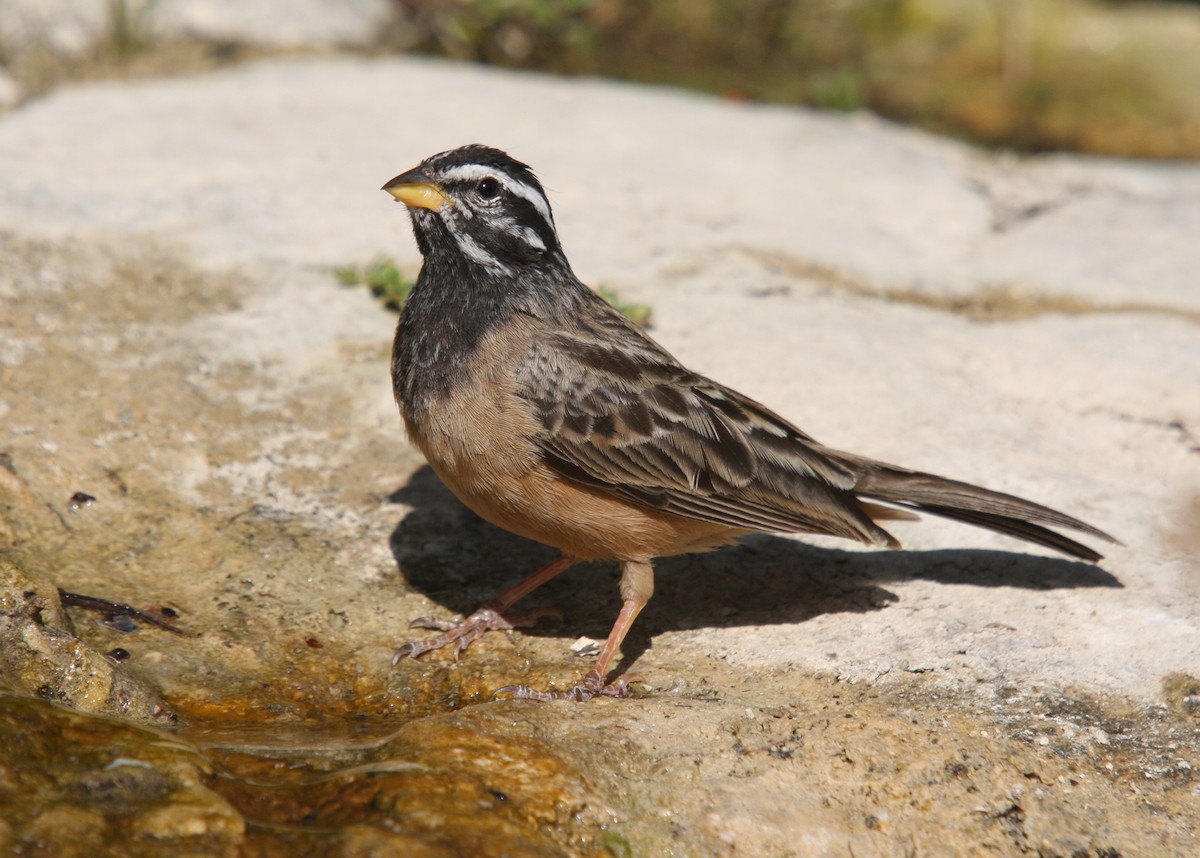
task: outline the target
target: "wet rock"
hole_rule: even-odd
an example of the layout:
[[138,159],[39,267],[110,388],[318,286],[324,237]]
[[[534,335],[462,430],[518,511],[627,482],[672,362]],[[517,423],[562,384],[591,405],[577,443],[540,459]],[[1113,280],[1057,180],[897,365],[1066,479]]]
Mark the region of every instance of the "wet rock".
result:
[[110,719],[85,715],[37,700],[0,696],[0,735],[21,736],[21,742],[8,742],[0,761],[0,805],[5,809],[0,827],[0,845],[6,853],[93,857],[101,843],[110,851],[100,854],[233,856],[244,835],[244,820],[229,804],[205,785],[213,770],[192,747],[163,735]]
[[3,451],[0,455],[0,548],[17,549],[33,541],[45,542],[61,540],[65,530],[50,506],[42,502],[21,477],[10,454]]
[[75,635],[60,603],[57,589],[8,560],[0,558],[0,680],[12,691],[41,698],[88,713],[109,715],[149,724],[172,724],[177,718],[154,689],[129,674],[121,665],[90,647]]
[[344,748],[345,732],[326,730],[313,734],[278,735],[272,748],[259,743],[251,756],[235,744],[206,750],[231,777],[221,785],[225,795],[255,825],[247,844],[266,849],[271,838],[259,833],[290,832],[296,852],[353,856],[379,854],[430,856],[603,856],[605,834],[619,828],[627,810],[613,791],[594,783],[587,773],[605,749],[602,743],[570,753],[547,742],[546,719],[554,720],[554,710],[487,705],[416,719],[352,751]]

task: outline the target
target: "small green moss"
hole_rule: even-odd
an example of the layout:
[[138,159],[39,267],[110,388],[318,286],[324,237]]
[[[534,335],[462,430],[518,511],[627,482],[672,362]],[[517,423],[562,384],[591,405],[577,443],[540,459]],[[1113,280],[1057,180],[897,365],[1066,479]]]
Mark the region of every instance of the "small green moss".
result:
[[398,312],[407,299],[415,280],[403,274],[392,257],[379,254],[364,266],[347,265],[334,268],[334,275],[340,285],[347,286],[366,285],[374,296],[380,299],[384,306],[391,310]]
[[358,266],[348,265],[340,266],[334,268],[334,275],[340,285],[345,286],[353,286],[358,285],[363,281]]
[[119,59],[127,59],[138,53],[148,50],[152,43],[149,20],[153,8],[160,0],[147,0],[137,3],[126,0],[110,0],[109,4],[110,48]]
[[[398,312],[408,297],[414,283],[413,279],[402,273],[392,257],[379,253],[365,265],[345,265],[334,268],[333,275],[341,286],[353,286],[366,285],[374,296],[380,299],[386,308]],[[623,301],[612,288],[601,286],[596,290],[603,299],[640,327],[647,327],[651,318],[651,308],[647,305]]]
[[866,106],[861,77],[853,68],[843,67],[829,74],[814,74],[811,81],[809,93],[810,101],[818,107],[846,112],[857,110]]
[[616,831],[609,830],[604,832],[601,839],[602,844],[606,851],[615,858],[631,858],[634,854],[632,846],[626,838]]
[[601,285],[595,290],[603,299],[636,325],[640,327],[648,327],[651,321],[652,311],[649,305],[623,301],[611,287]]

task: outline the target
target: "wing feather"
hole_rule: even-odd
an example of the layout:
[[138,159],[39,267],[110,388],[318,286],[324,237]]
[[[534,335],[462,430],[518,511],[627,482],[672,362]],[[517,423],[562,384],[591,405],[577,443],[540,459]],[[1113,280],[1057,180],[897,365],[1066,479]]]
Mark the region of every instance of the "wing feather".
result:
[[[763,405],[687,369],[631,323],[595,297],[567,331],[554,326],[534,339],[515,376],[516,391],[538,415],[542,431],[531,439],[546,463],[565,477],[639,505],[742,530],[819,533],[897,547],[896,540],[872,520],[909,517],[905,509],[929,513],[1002,532],[1088,560],[1100,559],[1097,552],[1046,527],[1065,527],[1115,542],[1111,536],[1073,517],[1020,498],[930,474],[916,472],[827,448]],[[896,510],[874,504],[872,499],[903,508]]]
[[544,430],[534,440],[546,463],[565,476],[638,504],[691,518],[748,530],[825,533],[884,545],[895,541],[871,521],[852,492],[857,475],[842,463],[823,454],[819,445],[794,426],[756,402],[688,370],[639,331],[631,338],[624,318],[598,314],[585,326],[566,333],[552,333],[536,341],[516,374],[517,393],[532,405]]

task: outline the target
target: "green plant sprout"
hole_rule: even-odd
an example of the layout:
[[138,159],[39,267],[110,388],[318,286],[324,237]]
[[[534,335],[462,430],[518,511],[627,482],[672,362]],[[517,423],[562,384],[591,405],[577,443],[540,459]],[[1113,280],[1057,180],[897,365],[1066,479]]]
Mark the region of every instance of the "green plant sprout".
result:
[[[365,265],[349,265],[339,266],[334,269],[334,274],[339,284],[345,286],[366,285],[372,294],[376,297],[390,310],[398,313],[407,299],[415,280],[401,272],[394,258],[379,253]],[[595,290],[603,299],[639,327],[649,327],[652,313],[649,305],[623,301],[612,287],[601,285]]]

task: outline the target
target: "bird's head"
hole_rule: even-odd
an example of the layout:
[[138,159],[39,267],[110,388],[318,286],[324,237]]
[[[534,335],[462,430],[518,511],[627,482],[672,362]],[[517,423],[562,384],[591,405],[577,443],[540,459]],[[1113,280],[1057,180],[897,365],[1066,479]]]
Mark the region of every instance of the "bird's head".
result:
[[432,255],[450,253],[493,273],[508,274],[537,263],[560,247],[550,206],[544,191],[531,169],[500,150],[480,145],[469,145],[434,155],[412,169],[390,180],[382,188],[409,208],[419,247],[428,261]]

